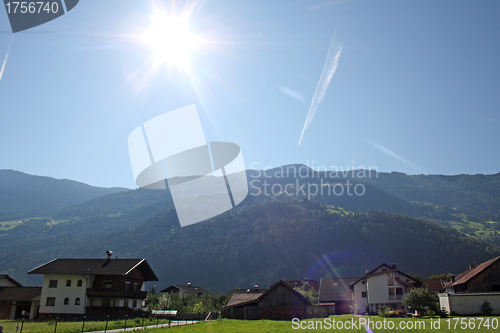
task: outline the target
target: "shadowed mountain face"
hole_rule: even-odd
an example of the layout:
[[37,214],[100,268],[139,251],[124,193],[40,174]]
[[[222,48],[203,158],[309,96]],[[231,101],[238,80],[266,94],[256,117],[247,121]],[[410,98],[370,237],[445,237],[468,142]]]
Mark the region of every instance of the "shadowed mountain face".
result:
[[62,180],[47,177],[35,176],[12,170],[0,170],[0,221],[5,221],[31,217],[46,216],[53,214],[60,209],[67,206],[80,203],[110,194],[116,193],[129,190],[124,188],[104,188],[96,187],[74,181],[62,179]]
[[[462,223],[474,223],[495,232],[493,221],[480,220],[482,211],[475,208],[477,197],[468,199],[468,193],[488,193],[485,201],[489,204],[499,197],[495,187],[499,175],[490,175],[486,183],[480,176],[409,176],[396,173],[367,177],[353,177],[349,175],[279,173],[279,168],[273,171],[247,171],[250,193],[244,201],[234,209],[204,222],[181,228],[168,190],[133,190],[105,195],[82,202],[70,197],[60,209],[53,208],[48,213],[32,208],[38,218],[0,222],[0,273],[8,273],[23,284],[39,283],[39,277],[25,274],[29,270],[55,258],[101,258],[109,248],[121,258],[146,258],[159,278],[158,287],[190,282],[217,292],[226,292],[233,288],[247,288],[256,284],[266,286],[279,280],[306,277],[314,279],[330,276],[360,275],[383,262],[396,262],[401,270],[426,276],[445,272],[460,273],[471,261],[482,262],[500,254],[500,250],[481,241],[481,236],[468,237],[456,227]],[[69,182],[72,190],[82,199],[84,191],[95,188],[80,183],[41,178],[56,190],[71,196],[56,186],[61,182]],[[40,198],[42,183],[17,185],[34,198]],[[441,207],[428,188],[440,189],[447,195]],[[0,182],[0,191],[16,191],[15,181]],[[423,197],[421,201],[409,201],[406,196],[413,194],[412,188]],[[194,203],[204,201],[194,190]],[[454,206],[448,205],[450,198],[462,204]],[[10,209],[19,210],[20,204]],[[469,222],[473,217],[480,222]],[[341,187],[346,191],[339,196]],[[204,209],[200,203],[197,209]]]

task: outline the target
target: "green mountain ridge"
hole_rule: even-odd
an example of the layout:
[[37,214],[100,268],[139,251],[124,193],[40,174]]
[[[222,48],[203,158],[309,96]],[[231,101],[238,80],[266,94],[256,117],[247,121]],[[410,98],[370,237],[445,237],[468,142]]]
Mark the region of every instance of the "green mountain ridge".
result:
[[[180,228],[169,191],[133,190],[116,193],[106,193],[96,198],[63,207],[45,216],[0,222],[0,273],[8,273],[23,284],[39,284],[42,278],[25,274],[29,270],[57,257],[78,257],[101,258],[109,248],[120,257],[145,257],[159,276],[158,287],[190,282],[218,292],[226,292],[235,287],[246,288],[254,284],[267,285],[280,279],[315,278],[334,276],[359,275],[383,262],[397,262],[401,270],[426,276],[443,272],[460,273],[471,261],[482,262],[500,254],[495,245],[498,238],[496,221],[485,221],[476,205],[477,198],[467,199],[467,193],[487,193],[488,205],[500,200],[499,190],[494,190],[500,175],[476,176],[458,176],[443,184],[443,179],[430,176],[410,176],[399,174],[380,174],[375,178],[334,176],[320,173],[303,177],[291,174],[273,174],[271,170],[264,175],[260,170],[247,170],[250,193],[242,203],[230,211],[198,224]],[[338,186],[346,186],[348,181],[352,186],[362,184],[365,190],[362,196],[309,195],[295,191],[297,186]],[[462,205],[452,206],[447,198],[441,199],[442,207],[428,192],[434,188],[448,194]],[[264,180],[276,189],[287,185],[291,195],[281,192],[264,195]],[[422,201],[408,200],[412,186],[423,197]],[[39,193],[26,189],[35,199]]]

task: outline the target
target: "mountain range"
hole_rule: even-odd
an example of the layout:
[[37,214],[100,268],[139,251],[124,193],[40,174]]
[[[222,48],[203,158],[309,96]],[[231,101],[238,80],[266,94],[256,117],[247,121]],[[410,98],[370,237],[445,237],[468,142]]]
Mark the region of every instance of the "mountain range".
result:
[[426,276],[442,273],[461,273],[471,261],[482,262],[500,254],[500,175],[408,175],[396,172],[380,173],[369,170],[351,170],[347,172],[315,171],[303,165],[288,165],[269,170],[246,170],[250,193],[242,203],[233,209],[201,223],[181,228],[168,190],[155,190],[94,187],[77,182],[30,175],[10,170],[0,170],[0,274],[8,274],[25,285],[41,284],[41,277],[25,274],[29,270],[55,258],[102,258],[109,249],[122,258],[146,258],[159,278],[156,289],[190,282],[216,292],[227,292],[234,288],[246,288],[258,284],[265,287],[279,280],[344,276],[358,276],[382,263],[398,263],[400,270]]

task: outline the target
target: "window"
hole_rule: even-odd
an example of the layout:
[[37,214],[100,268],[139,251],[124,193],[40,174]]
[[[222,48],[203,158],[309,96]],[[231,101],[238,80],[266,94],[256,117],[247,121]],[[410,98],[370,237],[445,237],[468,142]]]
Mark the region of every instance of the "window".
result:
[[367,298],[367,292],[366,291],[362,291],[361,293],[361,297],[363,298]]
[[113,288],[112,287],[112,281],[107,280],[109,281],[104,281],[103,284],[104,288],[109,289]]
[[47,297],[46,304],[46,306],[54,306],[55,304],[55,297]]
[[77,287],[81,287],[82,285],[82,280],[80,280],[82,279],[78,280],[77,285]]
[[103,306],[108,306],[109,308],[110,304],[110,299],[108,298],[103,298],[102,301],[102,306],[105,307]]
[[124,307],[128,307],[128,299],[124,299]]
[[130,290],[130,282],[126,281],[128,282],[125,282],[125,288],[126,290]]
[[137,307],[137,299],[136,301],[134,298],[132,307],[135,308]]
[[75,303],[75,305],[80,305],[80,298],[76,298]]
[[138,289],[138,283],[134,283],[133,286],[133,291],[137,291]]
[[64,305],[69,305],[69,298],[66,297],[64,300]]
[[69,278],[66,283],[66,286],[69,287],[71,286],[71,281]]
[[394,286],[394,273],[389,273],[387,276],[388,282],[388,286]]
[[57,280],[50,280],[49,283],[49,288],[57,288]]

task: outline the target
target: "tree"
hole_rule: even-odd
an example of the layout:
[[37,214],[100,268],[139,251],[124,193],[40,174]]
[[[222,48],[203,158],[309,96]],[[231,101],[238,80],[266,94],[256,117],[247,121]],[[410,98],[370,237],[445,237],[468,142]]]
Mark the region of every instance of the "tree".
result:
[[489,302],[485,300],[481,307],[481,312],[484,316],[488,316],[491,315],[492,311],[492,309]]
[[297,287],[294,287],[294,290],[300,293],[313,305],[317,304],[318,302],[318,292],[314,288],[310,286],[309,282],[306,281]]
[[424,286],[420,288],[413,288],[406,293],[403,297],[403,305],[408,306],[417,311],[419,316],[421,316],[428,311],[433,311],[433,313],[438,313],[439,309],[439,299],[437,295],[433,292],[432,292],[428,286]]
[[421,275],[414,273],[408,273],[408,277],[409,276],[415,280],[416,281],[421,282],[422,280],[422,275]]

